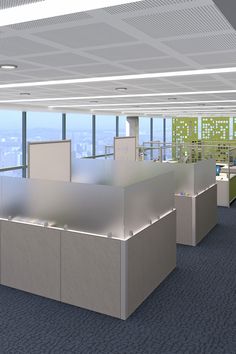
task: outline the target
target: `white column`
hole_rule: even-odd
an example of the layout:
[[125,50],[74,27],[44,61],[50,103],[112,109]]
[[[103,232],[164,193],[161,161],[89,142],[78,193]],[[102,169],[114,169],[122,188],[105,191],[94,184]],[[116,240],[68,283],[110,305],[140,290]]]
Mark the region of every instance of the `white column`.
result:
[[136,138],[136,144],[138,147],[139,143],[139,117],[135,116],[133,117],[127,117],[126,120],[126,136],[135,136]]

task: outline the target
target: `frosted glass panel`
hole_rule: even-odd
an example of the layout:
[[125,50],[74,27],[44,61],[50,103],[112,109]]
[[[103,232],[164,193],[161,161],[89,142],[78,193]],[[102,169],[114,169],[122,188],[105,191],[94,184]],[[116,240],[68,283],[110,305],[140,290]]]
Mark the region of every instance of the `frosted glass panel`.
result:
[[137,232],[141,228],[146,227],[150,220],[155,220],[161,215],[171,210],[174,206],[174,187],[172,165],[151,162],[97,161],[79,160],[78,165],[78,180],[89,183],[66,182],[5,177],[0,177],[1,188],[0,199],[0,217],[7,218],[20,218],[37,224],[47,222],[51,225],[62,227],[67,224],[69,229],[85,232],[122,238],[129,235],[129,231]]
[[174,176],[173,172],[169,172],[130,186],[125,188],[125,235],[128,236],[130,231],[135,232],[142,228],[146,227],[150,224],[150,220],[154,221],[159,217],[174,208]]
[[43,220],[54,223],[61,228],[66,224],[71,229],[87,232],[101,234],[107,234],[111,232],[115,235],[119,236],[123,236],[123,189],[118,187],[61,182],[13,178],[9,177],[1,177],[2,186],[1,193],[1,217],[24,217]]
[[104,160],[74,159],[72,162],[72,182],[100,184],[110,185],[125,186],[131,184],[136,183],[167,172],[172,170],[171,165],[167,164],[156,163],[149,161],[144,161],[140,162],[136,161],[124,161]]
[[210,186],[216,183],[216,164],[215,160],[211,159],[207,160],[203,160],[198,162],[194,164],[194,190],[195,194],[199,193]]
[[175,177],[175,192],[176,194],[183,193],[191,195],[194,195],[194,164],[193,164],[174,163],[176,164],[172,164],[173,169]]
[[215,160],[210,159],[208,160],[203,160],[196,163],[189,164],[179,163],[173,164],[173,169],[175,176],[175,182],[176,188],[175,192],[178,194],[183,193],[191,195],[195,195],[200,192],[207,188],[215,183]]

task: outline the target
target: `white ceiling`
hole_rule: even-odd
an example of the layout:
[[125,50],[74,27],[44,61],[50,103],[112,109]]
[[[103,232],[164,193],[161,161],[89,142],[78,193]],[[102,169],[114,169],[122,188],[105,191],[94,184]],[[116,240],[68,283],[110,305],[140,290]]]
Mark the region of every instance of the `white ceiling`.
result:
[[[212,0],[145,0],[140,2],[91,11],[14,25],[0,28],[0,63],[12,63],[19,66],[16,71],[0,71],[0,84],[18,83],[64,79],[165,72],[209,68],[236,67],[236,32]],[[110,95],[122,95],[164,93],[216,90],[236,90],[236,73],[198,76],[191,76],[104,82],[31,87],[6,89],[0,87],[0,108],[32,109],[43,110],[51,106],[74,105],[91,105],[87,107],[59,107],[53,109],[60,111],[89,111],[96,108],[96,104],[90,102],[94,98],[35,102],[5,102],[12,100],[26,100],[42,98],[86,97]],[[124,110],[118,104],[125,103],[132,103],[136,106],[146,102],[170,101],[167,96],[162,97],[146,97],[98,98],[98,104],[106,104],[117,103],[117,115]],[[226,94],[218,94],[177,96],[176,105],[180,101],[211,100],[236,99],[236,93]],[[18,6],[35,1],[12,1],[8,0],[3,7],[0,3],[0,8]],[[123,93],[114,89],[118,87],[126,87],[127,91]],[[31,96],[22,96],[21,92],[29,92]]]

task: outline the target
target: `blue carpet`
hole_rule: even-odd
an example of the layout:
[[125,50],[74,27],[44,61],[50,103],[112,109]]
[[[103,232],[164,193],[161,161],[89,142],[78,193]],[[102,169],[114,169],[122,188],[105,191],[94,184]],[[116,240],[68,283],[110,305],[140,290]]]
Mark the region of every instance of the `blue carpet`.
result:
[[0,285],[0,353],[25,354],[42,353],[80,353],[123,354],[136,353],[155,354],[236,354],[236,202],[231,209],[219,208],[219,223],[202,242],[198,247],[177,246],[177,268],[128,320],[123,321],[43,298],[5,287]]

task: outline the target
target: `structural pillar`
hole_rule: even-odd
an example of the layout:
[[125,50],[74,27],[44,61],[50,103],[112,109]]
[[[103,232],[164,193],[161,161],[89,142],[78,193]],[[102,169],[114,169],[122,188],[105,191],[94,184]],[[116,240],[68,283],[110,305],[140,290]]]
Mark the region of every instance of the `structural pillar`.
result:
[[131,116],[133,117],[127,117],[126,120],[126,136],[135,136],[136,138],[136,144],[138,147],[139,143],[139,117],[135,116]]

